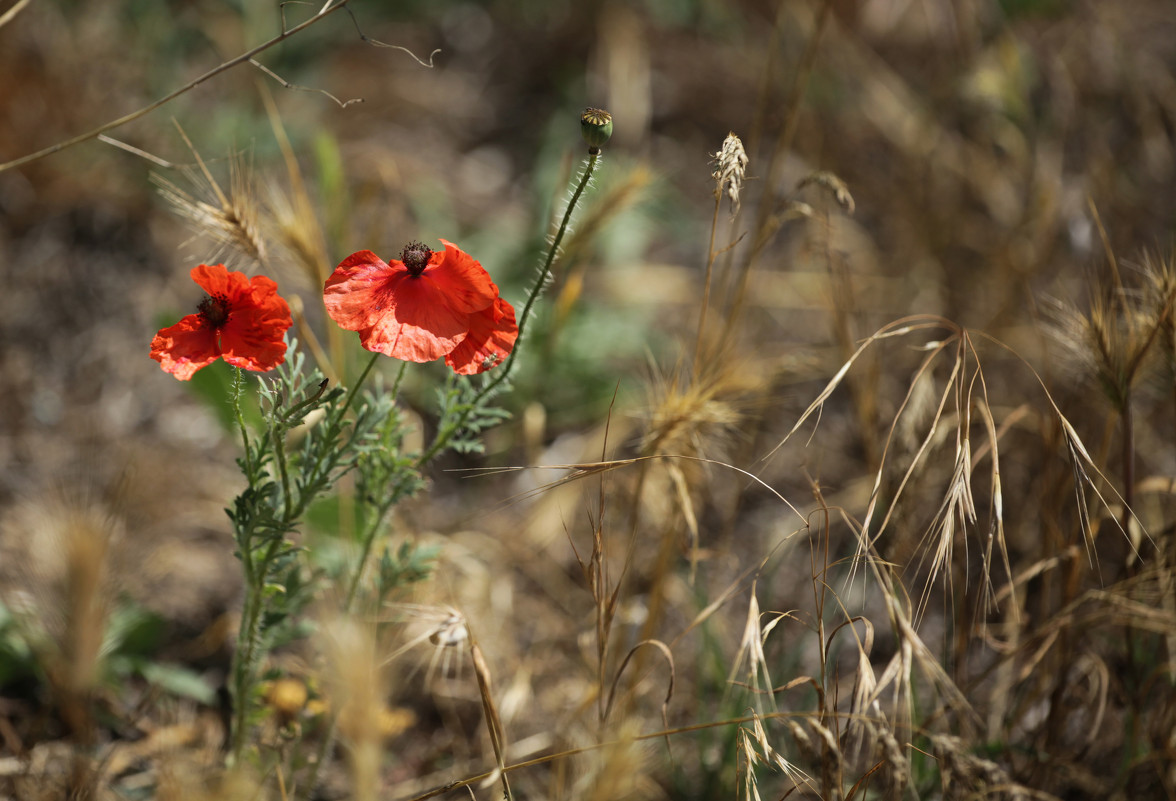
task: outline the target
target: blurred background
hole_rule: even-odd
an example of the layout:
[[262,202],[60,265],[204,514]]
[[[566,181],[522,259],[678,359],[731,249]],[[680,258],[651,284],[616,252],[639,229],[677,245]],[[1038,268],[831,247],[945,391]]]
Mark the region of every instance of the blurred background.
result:
[[[571,741],[591,694],[591,601],[576,566],[597,515],[618,531],[620,559],[638,507],[649,533],[620,605],[629,638],[686,636],[693,616],[732,586],[742,599],[697,641],[675,641],[685,687],[714,659],[718,691],[699,678],[676,722],[740,714],[719,702],[747,614],[747,568],[775,559],[757,584],[761,609],[792,610],[811,596],[809,550],[788,537],[804,523],[762,487],[715,465],[612,480],[602,509],[596,479],[532,494],[561,472],[470,473],[468,468],[567,464],[649,452],[688,452],[751,472],[806,511],[819,484],[829,505],[860,522],[904,397],[935,407],[939,393],[913,378],[925,353],[905,342],[869,350],[822,412],[821,426],[763,462],[865,336],[908,315],[941,315],[983,340],[987,403],[1003,426],[1004,517],[1014,573],[1065,551],[1080,523],[1063,432],[1044,399],[1035,370],[1114,487],[1123,488],[1117,408],[1063,340],[1080,338],[1057,307],[1085,310],[1111,280],[1142,297],[1157,263],[1171,260],[1176,209],[1176,6],[1167,0],[1114,3],[1053,0],[644,0],[633,2],[357,0],[256,57],[219,75],[108,135],[0,173],[0,567],[6,605],[40,610],[47,631],[61,625],[54,600],[66,581],[53,533],[84,519],[110,531],[110,579],[129,608],[110,705],[114,738],[130,737],[131,717],[170,696],[212,711],[240,589],[224,507],[239,490],[238,443],[225,423],[223,363],[182,385],[146,356],[154,332],[196,308],[190,267],[219,260],[252,273],[261,267],[177,214],[165,191],[217,204],[201,168],[277,222],[266,271],[305,308],[308,327],[323,334],[320,283],[291,253],[317,247],[330,267],[360,248],[391,259],[411,240],[449,239],[479,259],[516,307],[534,278],[583,150],[577,120],[586,105],[610,110],[615,131],[523,354],[505,425],[489,433],[486,454],[438,464],[431,489],[398,512],[392,535],[440,544],[440,565],[421,603],[453,604],[464,612],[502,681],[505,721],[524,758]],[[317,6],[269,3],[34,0],[0,28],[0,163],[17,159],[133,111],[314,14]],[[467,673],[430,701],[419,669],[396,690],[419,721],[389,777],[407,794],[489,759]],[[666,401],[694,344],[713,221],[718,252],[713,313],[731,330],[725,379],[712,408],[673,431]],[[5,612],[0,666],[2,742],[15,755],[62,736],[39,673]],[[1157,358],[1135,386],[1136,483],[1175,475],[1171,364]],[[917,475],[883,554],[909,569],[914,596],[928,578],[919,541],[938,513],[950,452]],[[698,745],[701,784],[652,768],[635,795],[703,798],[731,790],[734,766]],[[957,596],[936,585],[924,638],[948,647],[952,614],[978,619],[975,552],[955,570]],[[714,157],[730,131],[741,137],[749,158],[740,212],[715,200]],[[404,401],[427,434],[440,372],[437,365],[410,370]],[[1019,780],[1065,797],[1095,797],[1108,788],[1001,763]],[[1126,538],[1108,531],[1102,568],[1076,581],[1100,585],[1128,575]],[[1099,748],[1052,742],[1066,758],[1118,764],[1125,718]],[[1140,494],[1141,518],[1157,538],[1170,522],[1170,488]],[[774,651],[778,684],[803,671],[812,643]],[[1026,703],[986,732],[1034,731]],[[639,696],[658,729],[661,684]],[[909,454],[925,434],[925,423],[895,434]],[[848,530],[833,542],[838,557],[854,552]]]

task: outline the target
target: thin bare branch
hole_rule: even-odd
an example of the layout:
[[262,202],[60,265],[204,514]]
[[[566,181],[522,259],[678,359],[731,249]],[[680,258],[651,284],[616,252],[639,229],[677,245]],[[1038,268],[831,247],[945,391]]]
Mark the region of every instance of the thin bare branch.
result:
[[373,39],[362,32],[359,25],[354,12],[349,9],[347,10],[355,26],[357,33],[362,41],[377,47],[381,47],[399,50],[406,53],[416,61],[420,65],[431,69],[435,67],[433,62],[435,55],[441,52],[440,48],[435,49],[428,55],[428,61],[423,60],[409,49],[405,47],[386,43]]
[[314,16],[238,56],[223,63],[161,98],[139,109],[89,131],[22,157],[0,164],[0,173],[27,164],[98,137],[103,134],[140,118],[214,77],[240,64],[251,60],[256,56],[338,10],[345,7],[349,0],[340,0],[334,5],[328,3]]
[[288,89],[298,90],[323,94],[343,108],[356,104],[365,102],[363,97],[353,98],[346,101],[342,101],[333,94],[323,89],[294,84],[289,82],[256,60],[251,58],[249,62]]
[[98,140],[143,158],[161,167],[171,169],[176,169],[181,167],[181,165],[168,161],[129,144],[102,134],[97,137]]
[[2,27],[10,22],[31,1],[29,0],[19,0],[0,17],[0,27]]

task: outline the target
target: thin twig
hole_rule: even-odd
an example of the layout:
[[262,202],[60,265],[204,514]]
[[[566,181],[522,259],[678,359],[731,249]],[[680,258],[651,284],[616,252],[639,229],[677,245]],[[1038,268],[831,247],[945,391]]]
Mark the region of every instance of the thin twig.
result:
[[247,61],[338,10],[345,7],[349,0],[339,0],[336,5],[327,4],[313,17],[307,20],[240,55],[223,63],[163,97],[137,110],[89,131],[22,157],[0,164],[0,173],[29,163],[98,137],[102,134],[136,120],[144,116],[199,85],[237,65]]
[[176,169],[180,167],[178,164],[168,161],[129,144],[102,134],[96,137],[100,141],[138,156],[147,160],[161,167],[169,169]]
[[0,17],[0,27],[2,27],[11,21],[31,0],[19,0]]
[[334,101],[342,108],[346,108],[351,105],[365,102],[363,97],[353,98],[346,101],[342,101],[333,94],[323,89],[294,84],[286,80],[256,60],[252,58],[248,61],[266,74],[282,84],[284,88],[318,93],[322,94]]
[[429,55],[427,63],[409,49],[402,46],[385,43],[371,38],[364,34],[360,28],[354,12],[348,9],[348,13],[352,20],[358,34],[362,41],[375,46],[399,50],[408,54],[422,66],[432,69],[434,66],[433,60],[436,54],[441,53],[441,48],[435,48]]

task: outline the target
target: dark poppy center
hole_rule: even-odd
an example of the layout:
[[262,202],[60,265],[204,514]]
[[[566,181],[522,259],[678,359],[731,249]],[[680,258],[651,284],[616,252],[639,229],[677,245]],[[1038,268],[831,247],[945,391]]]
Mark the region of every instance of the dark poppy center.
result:
[[419,242],[411,242],[402,250],[401,260],[411,276],[416,277],[420,276],[429,264],[433,251]]
[[230,316],[230,305],[227,298],[223,295],[218,294],[213,296],[207,296],[199,303],[198,312],[200,316],[210,327],[219,328],[226,324]]

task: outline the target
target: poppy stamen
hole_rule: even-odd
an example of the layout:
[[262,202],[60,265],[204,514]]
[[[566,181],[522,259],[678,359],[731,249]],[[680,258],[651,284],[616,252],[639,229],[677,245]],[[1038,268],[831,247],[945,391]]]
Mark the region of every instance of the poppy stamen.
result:
[[228,322],[231,311],[230,304],[227,298],[221,294],[205,296],[198,306],[198,312],[201,318],[212,328],[221,328]]
[[401,261],[412,277],[419,277],[428,265],[434,252],[422,243],[414,241],[408,244],[403,250],[401,256]]

